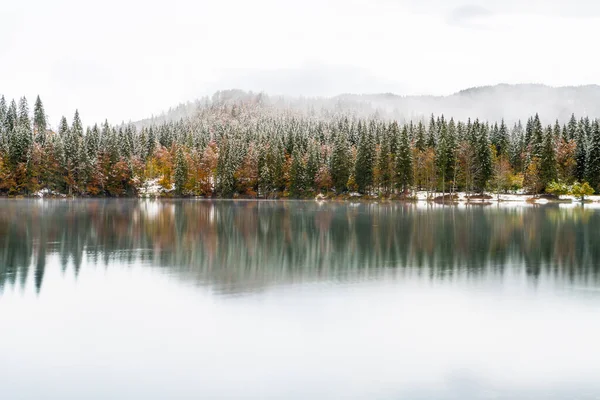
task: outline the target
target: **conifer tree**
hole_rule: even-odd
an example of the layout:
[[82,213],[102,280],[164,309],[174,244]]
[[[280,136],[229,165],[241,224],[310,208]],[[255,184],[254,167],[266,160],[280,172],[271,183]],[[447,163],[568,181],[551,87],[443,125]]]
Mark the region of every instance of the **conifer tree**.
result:
[[555,122],[555,124],[553,130],[554,137],[556,142],[561,139],[562,135],[562,131],[561,126],[558,119]]
[[74,115],[73,122],[71,128],[72,137],[76,140],[79,140],[83,138],[83,128],[81,120],[79,114],[78,110],[76,110]]
[[447,180],[453,176],[454,160],[454,150],[455,146],[454,141],[454,137],[448,131],[448,127],[444,120],[441,120],[439,126],[439,134],[437,144],[435,148],[435,158],[437,171],[437,175],[440,179],[442,191],[445,194]]
[[294,197],[298,197],[302,196],[305,192],[306,188],[305,184],[306,182],[306,170],[304,162],[303,157],[298,146],[294,146],[294,149],[292,153],[292,158],[290,170],[290,194]]
[[5,98],[2,94],[0,97],[0,131],[3,131],[4,127],[4,125],[8,110]]
[[422,120],[417,123],[416,136],[414,140],[414,144],[415,148],[419,151],[424,151],[426,147],[425,130]]
[[47,126],[46,116],[42,102],[38,94],[34,106],[34,120],[33,118],[35,137],[35,141],[40,144],[44,143]]
[[100,139],[100,131],[97,124],[94,124],[91,130],[86,134],[85,139],[85,147],[87,152],[87,156],[88,160],[94,160],[97,158],[97,154],[99,149]]
[[496,153],[499,155],[508,155],[509,149],[509,141],[510,141],[509,137],[508,130],[504,121],[502,118],[500,126],[498,129],[497,137],[495,145],[496,149]]
[[174,169],[174,177],[175,191],[178,196],[184,194],[186,182],[187,182],[188,170],[187,160],[181,147],[180,146],[177,150]]
[[[387,196],[391,193],[393,184],[392,182],[393,176],[394,164],[391,149],[391,136],[389,133],[384,135],[380,144],[377,159],[378,190]],[[404,130],[408,129],[405,125]]]
[[16,103],[13,98],[10,104],[9,108],[8,108],[4,122],[4,131],[8,138],[9,137],[14,134],[16,129],[18,117],[17,112],[17,107]]
[[337,193],[341,193],[347,190],[347,183],[350,176],[350,151],[345,137],[340,134],[336,134],[335,140],[331,158],[331,162],[330,173],[333,185]]
[[548,126],[544,134],[544,138],[540,161],[540,173],[542,185],[545,188],[549,184],[557,179],[556,157],[555,150],[555,138],[553,130],[551,126]]
[[567,127],[568,137],[567,135],[567,140],[573,140],[576,138],[577,134],[577,125],[578,127],[577,121],[574,114],[572,114]]
[[432,113],[430,120],[427,134],[426,145],[427,147],[434,148],[436,144],[437,136],[437,130],[436,122],[433,115]]
[[493,171],[492,155],[491,152],[488,130],[484,124],[480,128],[476,138],[476,147],[477,149],[475,162],[478,167],[474,179],[475,186],[480,192],[484,191]]
[[586,171],[586,179],[592,188],[596,191],[600,191],[600,124],[598,120],[595,120],[592,125],[592,135],[590,139],[587,158]]
[[575,158],[576,162],[575,173],[575,179],[578,181],[583,181],[586,177],[586,170],[587,146],[588,142],[583,122],[583,120],[578,124],[575,141],[576,140]]
[[396,187],[399,191],[403,192],[409,189],[413,182],[413,174],[412,155],[407,131],[403,128],[398,144],[398,148],[396,158],[396,163],[395,167],[396,177],[395,179]]
[[367,194],[373,185],[374,170],[374,164],[376,152],[376,146],[372,129],[366,128],[364,124],[360,136],[354,173],[355,180],[358,188],[359,193]]
[[319,169],[319,155],[317,147],[316,142],[312,140],[308,148],[308,154],[306,166],[306,185],[308,190],[317,191],[316,184],[315,184],[317,176]]
[[542,155],[543,142],[544,138],[543,129],[538,115],[537,113],[532,121],[531,130],[531,137],[529,143],[530,154],[530,158],[536,157],[541,159]]

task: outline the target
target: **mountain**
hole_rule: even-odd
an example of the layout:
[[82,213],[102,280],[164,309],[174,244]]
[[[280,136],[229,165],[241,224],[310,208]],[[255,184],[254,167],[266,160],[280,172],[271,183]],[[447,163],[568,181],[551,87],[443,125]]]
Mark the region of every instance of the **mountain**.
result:
[[541,118],[547,125],[557,119],[566,122],[573,113],[578,116],[600,117],[600,85],[554,87],[538,84],[499,85],[469,88],[447,96],[403,96],[389,93],[379,94],[343,94],[329,98],[319,98],[272,96],[262,93],[258,94],[239,90],[231,90],[216,92],[212,97],[181,104],[160,116],[135,123],[142,126],[152,121],[173,120],[192,116],[197,112],[208,107],[227,105],[250,105],[271,110],[285,110],[309,114],[330,113],[345,113],[361,116],[378,114],[381,118],[392,118],[400,120],[416,119],[426,119],[432,114],[463,120],[468,118],[492,121],[503,119],[509,123],[524,120],[538,112]]

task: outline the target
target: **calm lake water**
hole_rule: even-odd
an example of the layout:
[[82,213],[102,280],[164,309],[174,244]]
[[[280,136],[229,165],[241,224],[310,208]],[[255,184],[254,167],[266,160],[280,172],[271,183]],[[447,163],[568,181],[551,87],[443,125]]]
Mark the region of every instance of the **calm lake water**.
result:
[[581,206],[562,208],[556,205],[512,207],[498,206],[445,207],[395,203],[366,204],[305,202],[81,200],[4,200],[0,200],[0,398],[7,399],[338,399],[600,399],[600,211]]

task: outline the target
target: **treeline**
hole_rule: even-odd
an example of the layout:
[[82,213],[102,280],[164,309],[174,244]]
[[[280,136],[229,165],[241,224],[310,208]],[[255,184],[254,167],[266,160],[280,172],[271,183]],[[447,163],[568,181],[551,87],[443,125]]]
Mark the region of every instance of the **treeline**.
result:
[[0,195],[30,195],[40,191],[81,196],[131,196],[146,192],[149,186],[158,187],[164,195],[193,195],[223,197],[309,197],[319,193],[334,193],[338,195],[349,192],[389,197],[409,196],[413,190],[448,193],[459,191],[478,193],[485,191],[504,192],[522,190],[531,193],[542,193],[554,182],[569,183],[587,181],[596,192],[600,187],[600,122],[585,117],[544,126],[538,114],[509,127],[503,121],[493,122],[474,120],[459,121],[440,115],[417,121],[389,121],[377,117],[359,118],[342,112],[316,111],[308,113],[270,108],[262,102],[263,95],[246,97],[236,102],[222,102],[218,99],[198,105],[195,115],[180,120],[146,125],[139,129],[133,124],[83,126],[77,110],[70,124],[64,116],[55,130],[49,130],[41,99],[37,97],[31,114],[26,98],[8,103],[0,97]]

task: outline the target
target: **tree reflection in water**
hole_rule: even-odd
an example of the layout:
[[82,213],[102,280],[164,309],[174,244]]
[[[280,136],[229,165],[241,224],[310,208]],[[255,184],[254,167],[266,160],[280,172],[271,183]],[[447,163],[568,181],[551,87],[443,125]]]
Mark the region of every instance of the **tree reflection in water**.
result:
[[360,203],[298,201],[118,200],[1,200],[0,205],[0,292],[5,286],[26,285],[31,273],[38,293],[42,287],[48,256],[57,255],[62,268],[77,275],[84,262],[108,266],[139,264],[167,269],[169,273],[229,292],[257,290],[273,284],[326,280],[363,280],[391,270],[399,274],[418,274],[429,279],[482,278],[491,274],[502,275],[508,268],[523,271],[533,280],[543,272],[571,282],[597,286],[600,255],[600,212],[580,206],[566,209],[554,205],[518,207],[477,206],[465,207],[419,206],[408,203]]

